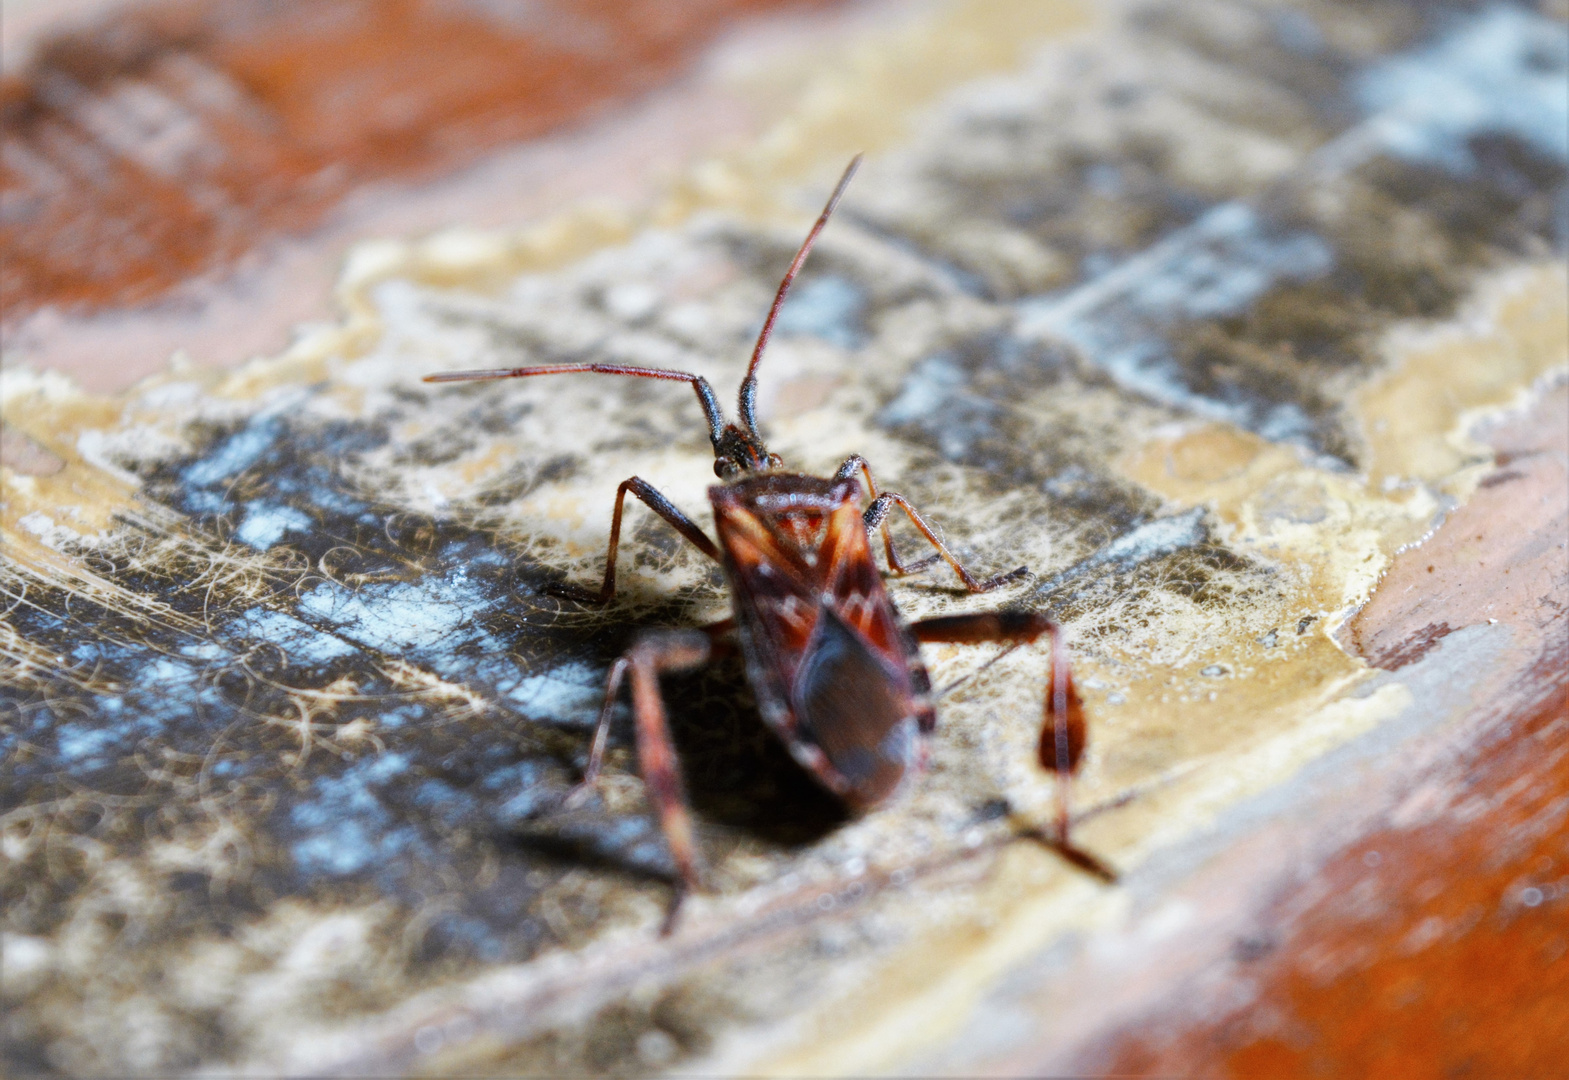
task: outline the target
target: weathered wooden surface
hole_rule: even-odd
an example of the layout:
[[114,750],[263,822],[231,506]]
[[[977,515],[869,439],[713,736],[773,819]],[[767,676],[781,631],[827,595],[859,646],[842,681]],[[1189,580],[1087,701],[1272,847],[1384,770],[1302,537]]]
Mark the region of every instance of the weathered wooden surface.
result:
[[[1533,1073],[1560,1059],[1568,1026],[1564,795],[1569,426],[1564,11],[1501,5],[887,5],[744,76],[768,124],[639,204],[571,208],[545,225],[361,245],[343,276],[341,319],[234,373],[185,365],[106,398],[8,363],[5,387],[5,1040],[19,1072],[947,1073]],[[1050,782],[1029,764],[1044,657],[1017,652],[947,697],[931,771],[878,812],[850,822],[796,770],[758,724],[736,669],[668,681],[675,721],[717,886],[668,942],[654,938],[669,870],[621,732],[602,803],[565,812],[607,663],[637,628],[722,615],[717,578],[655,521],[634,517],[620,603],[603,613],[550,599],[541,586],[597,573],[615,484],[635,472],[695,512],[711,477],[704,433],[684,390],[595,380],[435,389],[416,382],[426,370],[586,357],[690,368],[733,388],[776,276],[847,149],[875,151],[800,284],[765,372],[762,406],[773,449],[814,470],[860,451],[984,569],[1030,563],[1035,578],[999,599],[1050,609],[1069,624],[1094,728],[1080,799],[1083,842],[1126,872],[1109,890],[1009,835],[1049,808]],[[932,576],[891,586],[910,615],[980,606]],[[988,649],[931,648],[939,684],[978,669]]]

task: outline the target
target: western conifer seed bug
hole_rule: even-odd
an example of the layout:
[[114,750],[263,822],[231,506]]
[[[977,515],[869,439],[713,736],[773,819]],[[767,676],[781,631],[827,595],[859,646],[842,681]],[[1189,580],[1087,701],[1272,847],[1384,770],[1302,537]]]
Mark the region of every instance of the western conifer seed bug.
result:
[[[1052,643],[1038,758],[1058,781],[1056,836],[1031,832],[1080,867],[1109,880],[1111,872],[1069,843],[1068,781],[1082,760],[1087,730],[1058,626],[1038,612],[1008,609],[903,622],[884,588],[868,536],[877,529],[890,573],[902,576],[941,558],[971,593],[985,592],[1023,577],[1025,568],[983,580],[971,574],[902,494],[878,490],[867,461],[852,455],[828,478],[792,472],[765,446],[754,418],[758,369],[786,293],[861,161],[853,158],[783,277],[756,343],[739,392],[738,423],[727,423],[709,382],[689,372],[590,362],[432,374],[424,381],[442,383],[577,373],[596,373],[688,382],[695,390],[709,426],[719,484],[709,488],[718,542],[648,483],[635,475],[620,484],[614,506],[605,572],[599,590],[563,589],[576,600],[604,604],[615,595],[617,555],[625,496],[632,493],[724,571],[733,601],[733,616],[705,628],[644,630],[611,668],[582,786],[593,786],[601,769],[609,726],[621,685],[629,676],[639,766],[679,875],[667,930],[686,891],[701,887],[702,871],[679,764],[671,741],[658,682],[661,673],[691,669],[738,645],[763,719],[809,774],[856,812],[880,804],[924,757],[923,741],[937,726],[930,680],[919,655],[919,642],[1004,643],[1011,649],[1046,636]],[[937,552],[917,565],[900,563],[889,530],[889,517],[897,508]],[[871,502],[863,511],[862,476]]]

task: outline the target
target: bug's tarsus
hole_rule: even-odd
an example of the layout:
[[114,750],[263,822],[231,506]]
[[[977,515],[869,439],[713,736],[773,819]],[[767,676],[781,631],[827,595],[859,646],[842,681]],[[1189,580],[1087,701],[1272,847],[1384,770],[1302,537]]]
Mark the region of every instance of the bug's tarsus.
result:
[[746,374],[741,384],[738,399],[738,410],[741,427],[753,434],[757,432],[755,407],[758,367],[769,340],[780,309],[794,279],[819,235],[825,226],[862,161],[863,155],[858,153],[849,163],[821,213],[804,240],[782,279],[755,345]]
[[583,775],[568,797],[568,801],[578,801],[596,789],[607,745],[609,729],[620,689],[631,660],[623,655],[613,663],[607,677],[605,698],[597,722],[588,760]]
[[1019,831],[1020,836],[1031,840],[1052,851],[1071,865],[1091,875],[1105,884],[1116,884],[1120,879],[1117,871],[1091,853],[1082,848],[1063,840],[1060,836],[1035,828],[1026,827]]

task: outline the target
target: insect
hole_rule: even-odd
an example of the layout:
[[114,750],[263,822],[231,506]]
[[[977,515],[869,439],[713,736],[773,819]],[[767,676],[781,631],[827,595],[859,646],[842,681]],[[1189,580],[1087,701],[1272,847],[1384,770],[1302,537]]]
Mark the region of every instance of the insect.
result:
[[[679,875],[667,930],[686,891],[702,887],[703,868],[658,682],[660,674],[694,668],[738,646],[763,719],[807,771],[855,812],[883,802],[925,758],[924,740],[937,726],[932,690],[918,647],[920,642],[1029,644],[1044,636],[1052,642],[1038,759],[1058,779],[1056,837],[1037,837],[1102,878],[1110,874],[1069,843],[1068,781],[1083,757],[1087,730],[1059,628],[1039,612],[1008,609],[903,622],[888,595],[874,559],[870,534],[878,531],[889,573],[909,574],[941,559],[970,593],[986,592],[1022,578],[1025,567],[984,580],[972,575],[903,495],[878,489],[868,462],[856,454],[826,478],[791,471],[764,444],[755,418],[758,369],[781,307],[796,276],[862,160],[853,158],[784,275],[755,345],[738,397],[738,422],[728,423],[708,381],[688,372],[589,362],[433,374],[424,381],[438,383],[581,373],[595,373],[687,382],[696,392],[709,426],[719,484],[708,488],[718,542],[659,492],[636,475],[621,483],[616,494],[604,578],[597,592],[569,586],[568,595],[603,605],[616,594],[616,564],[625,496],[633,494],[724,571],[733,601],[733,616],[699,629],[647,629],[612,666],[582,785],[593,785],[601,769],[611,717],[623,682],[629,682],[639,766]],[[888,522],[897,509],[936,551],[915,565],[899,561]]]

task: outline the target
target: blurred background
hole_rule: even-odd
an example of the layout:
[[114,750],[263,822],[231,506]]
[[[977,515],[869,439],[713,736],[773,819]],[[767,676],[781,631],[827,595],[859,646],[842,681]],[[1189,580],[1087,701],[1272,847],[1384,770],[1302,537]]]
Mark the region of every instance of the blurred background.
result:
[[[1565,255],[1569,240],[1569,4],[1451,0],[5,0],[0,76],[0,341],[5,369],[0,809],[6,1067],[11,1075],[343,1074],[1551,1076],[1569,1059],[1569,411]],[[597,563],[614,482],[654,459],[701,506],[704,445],[640,392],[507,387],[487,397],[425,395],[415,375],[591,347],[690,363],[730,386],[781,264],[846,158],[869,158],[783,323],[764,416],[796,455],[876,448],[984,565],[1030,561],[1039,578],[1018,598],[1063,616],[1086,663],[1096,757],[1085,784],[1092,842],[1128,874],[1101,892],[1048,859],[998,853],[1007,807],[1041,793],[991,702],[1032,692],[1038,672],[1002,667],[987,696],[954,700],[929,794],[849,825],[769,755],[737,672],[681,690],[743,750],[693,745],[692,772],[723,894],[673,943],[650,934],[666,889],[635,784],[605,819],[519,840],[537,793],[574,776],[602,670],[630,632],[542,601],[538,585]],[[678,619],[723,602],[717,584],[642,529],[640,618]],[[439,642],[372,631],[323,599],[455,605]],[[971,868],[910,893],[907,838]],[[917,584],[899,598],[922,612],[953,601]],[[596,454],[545,444],[592,431]],[[522,730],[499,765],[485,740]]]

